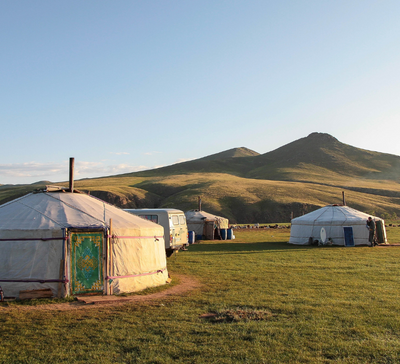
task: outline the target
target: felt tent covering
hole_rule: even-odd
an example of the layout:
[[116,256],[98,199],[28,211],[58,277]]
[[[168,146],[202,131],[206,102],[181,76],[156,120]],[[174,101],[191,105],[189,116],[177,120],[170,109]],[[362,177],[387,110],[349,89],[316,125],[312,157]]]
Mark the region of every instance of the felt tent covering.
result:
[[[304,245],[308,244],[310,236],[314,240],[321,241],[321,229],[324,228],[326,232],[326,238],[331,240],[333,245],[345,246],[344,227],[352,227],[354,243],[356,245],[369,245],[368,236],[369,238],[369,231],[366,226],[366,221],[370,215],[364,213],[347,206],[337,205],[328,205],[300,217],[292,219],[291,232],[289,243]],[[384,228],[383,220],[377,217],[372,217],[376,221],[381,221]],[[386,238],[386,233],[384,230],[384,237]]]
[[[65,192],[43,192],[29,194],[0,206],[0,284],[6,296],[18,297],[20,290],[27,290],[49,288],[57,295],[67,296],[73,294],[96,292],[100,294],[113,292],[119,293],[136,291],[166,283],[168,276],[164,246],[163,227],[135,216],[86,194]],[[79,279],[92,279],[93,287],[84,287]],[[112,236],[109,235],[110,219],[112,219]],[[98,275],[94,278],[89,276],[94,272]]]
[[222,229],[227,229],[229,226],[229,220],[225,218],[211,214],[201,210],[191,210],[186,212],[185,211],[186,220],[189,231],[194,231],[196,235],[207,235],[205,231],[206,224],[211,222],[216,225],[217,228]]

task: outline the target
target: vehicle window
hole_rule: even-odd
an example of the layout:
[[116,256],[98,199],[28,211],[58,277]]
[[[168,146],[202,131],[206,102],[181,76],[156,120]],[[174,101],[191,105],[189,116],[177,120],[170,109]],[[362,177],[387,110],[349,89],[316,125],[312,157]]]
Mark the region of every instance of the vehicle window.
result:
[[172,221],[174,225],[179,225],[178,215],[177,217],[177,215],[173,215],[172,217]]
[[179,215],[179,224],[181,225],[185,225],[185,215]]
[[139,216],[147,220],[151,221],[155,223],[158,223],[158,215],[141,215]]

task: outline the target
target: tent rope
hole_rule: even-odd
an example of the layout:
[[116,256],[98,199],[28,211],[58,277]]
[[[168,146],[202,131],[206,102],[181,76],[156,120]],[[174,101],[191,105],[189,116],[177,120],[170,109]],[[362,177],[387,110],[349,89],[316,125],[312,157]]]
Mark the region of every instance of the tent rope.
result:
[[123,236],[111,235],[107,235],[108,238],[126,239],[149,239],[153,238],[157,240],[161,238],[164,238],[164,236]]
[[144,276],[156,274],[164,272],[167,268],[168,267],[164,267],[164,268],[154,271],[146,273],[132,275],[118,276],[108,276],[105,278],[106,280],[115,279],[126,278],[130,278]]
[[47,283],[51,282],[50,283],[54,282],[55,283],[59,282],[63,283],[67,283],[70,281],[67,279],[26,279],[22,280],[10,279],[0,279],[0,282],[30,282]]
[[68,240],[68,238],[66,237],[57,237],[53,238],[22,238],[4,239],[0,239],[0,241],[42,241],[59,240]]

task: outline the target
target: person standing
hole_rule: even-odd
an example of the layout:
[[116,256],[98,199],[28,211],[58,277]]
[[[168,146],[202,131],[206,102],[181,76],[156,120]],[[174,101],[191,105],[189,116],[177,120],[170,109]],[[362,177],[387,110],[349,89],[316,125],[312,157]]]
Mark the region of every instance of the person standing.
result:
[[375,223],[371,216],[369,217],[367,221],[367,227],[369,230],[369,241],[372,248],[375,244],[374,245],[375,227]]

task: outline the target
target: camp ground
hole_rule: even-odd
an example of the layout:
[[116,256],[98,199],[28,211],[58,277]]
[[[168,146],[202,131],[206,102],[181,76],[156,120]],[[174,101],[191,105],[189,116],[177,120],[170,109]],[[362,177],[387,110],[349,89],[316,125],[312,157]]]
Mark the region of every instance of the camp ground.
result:
[[83,294],[107,294],[131,292],[165,284],[168,278],[164,245],[164,231],[162,226],[135,216],[89,195],[58,188],[49,189],[29,194],[0,206],[0,284],[6,296],[19,298],[21,292],[40,290],[51,290],[52,295],[60,297]]
[[188,231],[195,231],[196,240],[204,239],[209,240],[213,240],[217,238],[216,234],[222,236],[227,233],[227,230],[229,226],[229,220],[223,217],[217,216],[213,214],[200,210],[196,209],[185,212],[187,223]]
[[[366,221],[370,215],[364,213],[347,206],[341,205],[329,205],[299,217],[292,219],[290,239],[288,243],[303,245],[312,244],[315,242],[321,245],[357,246],[358,245],[370,245],[368,238],[369,236],[369,231],[366,226]],[[379,244],[384,244],[387,242],[385,225],[383,220],[378,217],[373,216],[376,226],[376,236]]]

